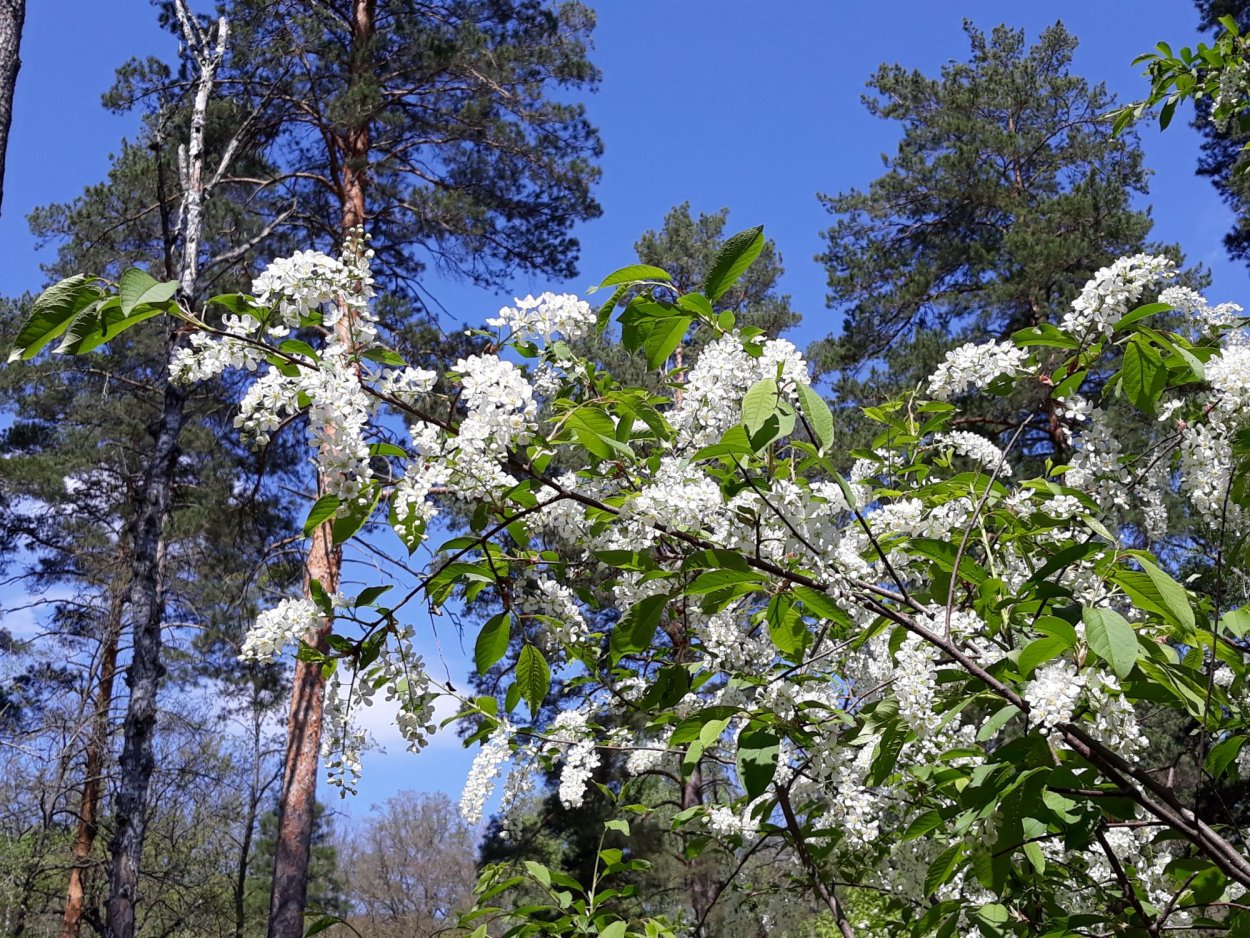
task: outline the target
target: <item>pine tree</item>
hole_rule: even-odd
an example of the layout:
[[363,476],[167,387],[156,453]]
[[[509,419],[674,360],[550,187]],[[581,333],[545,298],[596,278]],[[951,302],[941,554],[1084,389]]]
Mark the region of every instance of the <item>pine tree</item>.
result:
[[[837,399],[851,420],[858,407],[873,404],[920,383],[954,344],[1002,336],[1058,317],[1094,271],[1117,257],[1144,250],[1151,223],[1148,213],[1131,205],[1134,196],[1146,193],[1146,174],[1137,140],[1129,134],[1113,138],[1104,116],[1114,102],[1104,85],[1093,85],[1069,71],[1077,41],[1059,22],[1043,31],[1035,45],[1027,47],[1024,32],[999,25],[989,35],[965,22],[972,53],[967,61],[949,62],[936,78],[896,65],[882,65],[868,84],[875,94],[865,99],[871,114],[901,124],[902,137],[883,174],[867,187],[821,198],[836,221],[825,233],[826,249],[818,256],[828,273],[828,304],[844,312],[843,330],[814,345],[811,357],[830,376]],[[1023,440],[1025,447],[1059,446],[1045,420]],[[1009,420],[999,413],[990,428],[999,432]]]
[[[1250,161],[1244,149],[1246,142],[1245,135],[1219,127],[1210,119],[1210,101],[1199,100],[1195,102],[1197,113],[1194,124],[1203,138],[1197,174],[1209,178],[1222,199],[1234,214],[1233,228],[1224,236],[1224,243],[1230,257],[1250,265],[1250,175],[1245,170]],[[1202,30],[1219,29],[1219,19],[1231,15],[1243,30],[1250,25],[1250,4],[1244,0],[1196,0]]]

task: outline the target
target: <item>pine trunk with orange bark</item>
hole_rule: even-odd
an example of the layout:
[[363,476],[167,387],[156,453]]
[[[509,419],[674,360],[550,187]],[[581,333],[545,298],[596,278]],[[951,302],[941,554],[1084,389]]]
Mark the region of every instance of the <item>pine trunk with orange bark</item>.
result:
[[[268,938],[301,938],[308,890],[308,876],[314,824],[326,681],[319,662],[297,660],[294,674],[275,851]],[[363,120],[336,137],[333,144],[341,157],[339,192],[341,210],[340,233],[345,243],[349,232],[364,225],[366,217],[365,187],[370,144],[369,121]],[[310,585],[315,579],[328,595],[338,590],[342,559],[341,549],[333,544],[331,520],[315,528],[305,568],[305,593],[311,595]],[[351,74],[348,79],[355,88],[371,69],[370,53],[376,14],[375,0],[353,0]],[[304,642],[324,652],[332,623],[327,618]],[[336,326],[338,340],[347,344],[351,341],[350,317],[342,316]],[[319,483],[318,497],[324,493]]]

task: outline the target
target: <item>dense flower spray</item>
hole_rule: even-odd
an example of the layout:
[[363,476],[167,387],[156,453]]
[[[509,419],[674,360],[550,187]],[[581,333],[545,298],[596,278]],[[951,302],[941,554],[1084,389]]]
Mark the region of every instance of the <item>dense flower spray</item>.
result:
[[[1250,424],[1250,354],[1239,309],[1166,284],[1175,271],[1169,259],[1136,255],[1097,271],[1060,323],[953,350],[915,394],[872,411],[882,430],[870,450],[839,453],[834,418],[793,344],[742,330],[707,297],[617,272],[601,314],[573,295],[527,296],[489,320],[476,348],[442,375],[408,366],[385,346],[371,312],[367,252],[338,259],[306,252],[275,263],[254,283],[255,303],[198,335],[172,366],[179,380],[198,380],[235,366],[258,373],[243,399],[238,424],[261,445],[295,415],[305,416],[317,466],[350,533],[382,505],[407,549],[429,548],[429,527],[441,514],[473,521],[429,558],[418,590],[434,607],[463,597],[496,604],[473,649],[480,670],[500,675],[497,696],[467,697],[430,678],[402,619],[406,600],[387,608],[378,598],[287,600],[257,619],[242,653],[266,659],[295,643],[318,616],[337,616],[325,753],[336,783],[354,788],[363,738],[351,719],[380,689],[397,707],[409,749],[426,745],[437,695],[457,696],[481,746],[460,801],[466,820],[478,822],[501,775],[509,811],[531,786],[535,765],[557,773],[559,802],[575,810],[594,789],[608,751],[622,751],[628,779],[682,777],[703,766],[719,779],[678,821],[733,850],[782,839],[832,910],[829,882],[870,887],[893,926],[917,934],[990,934],[1068,934],[1124,913],[1158,931],[1219,917],[1250,888],[1250,865],[1223,834],[1186,813],[1150,774],[1142,707],[1172,706],[1194,720],[1211,777],[1239,771],[1246,724],[1244,582],[1223,553],[1244,532],[1246,429]],[[625,387],[570,347],[620,307],[622,339],[671,382],[665,394]],[[1041,413],[1020,413],[1008,428],[978,421],[976,398],[1024,383],[1054,391]],[[1218,584],[1207,598],[1191,593],[1148,548],[1167,536]],[[346,314],[357,331],[352,348],[301,341]],[[669,359],[691,328],[712,333],[701,353],[678,368]],[[386,412],[400,416],[410,432],[403,446],[375,446]],[[1197,895],[1193,869],[1218,884]]]

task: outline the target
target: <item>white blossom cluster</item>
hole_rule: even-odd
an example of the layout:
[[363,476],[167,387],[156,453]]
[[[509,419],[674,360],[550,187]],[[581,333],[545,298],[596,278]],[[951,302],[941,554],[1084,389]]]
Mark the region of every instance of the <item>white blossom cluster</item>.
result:
[[468,413],[458,428],[457,443],[459,449],[500,455],[509,447],[528,440],[534,427],[537,409],[532,389],[517,366],[494,355],[478,355],[457,361],[455,370],[460,376]]
[[1083,338],[1093,331],[1110,338],[1116,322],[1123,318],[1141,298],[1146,289],[1175,275],[1175,263],[1168,258],[1144,253],[1118,259],[1109,266],[1099,269],[1084,288],[1062,320],[1059,328],[1079,338]]
[[1009,477],[1012,473],[1011,465],[1006,461],[1002,450],[991,441],[978,434],[966,431],[949,431],[939,435],[935,442],[950,447],[958,454],[978,462],[989,472],[997,472],[999,477]]
[[470,825],[481,823],[484,807],[494,790],[495,784],[510,753],[510,732],[506,724],[501,724],[478,750],[461,793],[459,808],[462,818]]
[[930,378],[928,388],[931,395],[938,400],[946,401],[973,388],[982,388],[1002,376],[1016,376],[1023,373],[1028,359],[1028,352],[1005,341],[978,344],[969,343],[947,352],[944,360]]
[[515,339],[549,342],[558,337],[568,340],[574,340],[588,333],[596,325],[596,314],[589,304],[575,295],[545,292],[537,297],[514,298],[515,306],[501,308],[498,316],[487,320],[488,325],[498,328],[508,328]]
[[576,710],[567,710],[557,715],[549,730],[547,750],[562,760],[558,792],[559,801],[567,810],[582,807],[588,786],[601,760],[595,740],[588,727],[586,714]]
[[553,629],[556,642],[563,646],[576,645],[585,641],[591,632],[582,613],[576,596],[572,589],[546,576],[538,579],[518,597],[518,606],[523,614],[544,616]]
[[807,365],[793,344],[783,339],[765,340],[758,344],[759,356],[753,356],[745,349],[740,335],[732,333],[714,339],[705,346],[686,373],[680,402],[668,417],[678,434],[677,447],[682,449],[705,446],[718,440],[728,428],[740,422],[742,396],[753,385],[766,378],[776,378],[780,370],[780,390],[791,397],[799,384],[808,385],[811,380]]
[[1030,718],[1042,730],[1052,730],[1060,724],[1071,721],[1076,706],[1084,688],[1084,680],[1070,663],[1064,660],[1058,660],[1037,670],[1025,689],[1024,696],[1030,707]]
[[[712,340],[687,368],[679,392],[661,408],[675,435],[659,443],[632,441],[636,458],[591,459],[552,479],[523,465],[535,451],[544,459],[564,444],[544,441],[541,402],[552,388],[578,388],[555,356],[539,355],[539,369],[509,361],[507,349],[462,358],[452,371],[448,426],[413,419],[403,472],[383,481],[401,539],[414,548],[445,497],[497,509],[524,478],[528,501],[509,526],[507,595],[521,617],[537,617],[552,627],[536,642],[554,667],[575,669],[582,698],[556,716],[533,742],[503,720],[479,749],[460,800],[463,817],[478,824],[509,758],[528,769],[508,774],[504,810],[532,788],[531,761],[559,769],[558,797],[569,810],[582,806],[605,746],[622,746],[630,779],[667,767],[670,724],[713,707],[729,715],[699,741],[705,758],[733,766],[752,714],[768,714],[782,728],[776,775],[837,863],[874,869],[874,886],[903,897],[927,896],[925,873],[946,845],[979,845],[998,829],[988,812],[926,843],[898,837],[924,808],[952,812],[958,805],[913,785],[917,771],[931,766],[992,772],[995,744],[961,696],[960,671],[991,667],[1029,706],[1009,730],[1047,733],[1054,757],[1064,759],[1064,725],[1079,720],[1091,737],[1133,762],[1148,748],[1132,699],[1100,659],[1086,652],[1080,625],[1075,646],[1019,681],[1013,663],[1037,633],[1008,598],[1031,592],[1046,561],[1096,535],[1098,549],[1043,575],[1073,606],[1121,608],[1143,630],[1152,621],[1104,571],[1111,558],[1141,544],[1139,531],[1122,520],[1140,508],[1148,537],[1164,528],[1170,496],[1183,492],[1208,521],[1226,504],[1234,434],[1250,421],[1250,345],[1230,344],[1206,363],[1206,382],[1190,399],[1160,405],[1171,446],[1148,468],[1135,459],[1111,419],[1109,396],[1073,389],[1056,412],[1066,462],[1041,479],[1016,482],[1002,449],[988,438],[961,430],[924,431],[909,448],[858,451],[847,482],[781,456],[764,471],[695,453],[741,423],[742,396],[759,380],[776,377],[787,400],[812,379],[793,344],[730,334]],[[405,404],[434,393],[437,375],[420,369],[369,372],[343,343],[331,342],[292,377],[274,368],[260,375],[245,399],[241,425],[261,441],[296,413],[307,411],[319,469],[345,503],[377,489],[369,467],[370,386]],[[398,632],[376,662],[326,696],[327,755],[339,784],[352,789],[364,740],[349,719],[379,689],[400,704],[400,725],[411,749],[420,749],[433,728],[432,686],[406,632]],[[628,654],[601,673],[569,652],[592,634],[573,578],[609,551],[635,558],[600,595],[621,613],[656,596],[665,597],[657,656],[636,667]],[[1139,254],[1106,267],[1088,284],[1061,327],[1082,338],[1100,338],[1173,267],[1168,260]],[[1007,342],[965,345],[950,352],[929,381],[928,394],[944,401],[1034,368],[1030,353]],[[361,285],[321,259],[302,258],[270,272],[265,296],[297,321]],[[490,323],[523,342],[576,336],[593,324],[593,311],[575,297],[544,294],[505,308]],[[702,678],[654,724],[601,736],[622,703],[636,712],[657,667],[679,659]],[[701,812],[706,831],[723,838],[754,838],[769,819],[766,801],[749,802],[730,772]],[[311,602],[290,601],[258,619],[244,653],[270,658],[320,618]],[[1115,848],[1150,892],[1160,883],[1169,854],[1133,834],[1116,837]],[[1004,486],[979,500],[950,466],[950,453],[999,474]],[[1169,300],[1216,329],[1226,328],[1238,312],[1173,289]],[[937,897],[974,905],[992,900],[974,876],[964,873],[942,886]],[[1040,843],[1044,856],[1107,880],[1097,852],[1075,857],[1059,843]],[[961,544],[971,574],[933,584],[952,546]],[[555,407],[551,426],[569,411]]]
[[1213,306],[1198,292],[1188,287],[1175,285],[1166,288],[1159,293],[1159,301],[1186,315],[1192,323],[1200,327],[1196,331],[1215,331],[1228,328],[1241,321],[1244,310],[1240,305],[1233,303],[1223,303]]
[[311,600],[286,598],[280,601],[277,607],[261,612],[247,633],[239,655],[240,660],[270,661],[274,659],[287,647],[298,642],[302,637],[321,623],[323,616]]
[[355,687],[340,680],[327,681],[324,702],[321,754],[326,767],[328,783],[345,794],[356,794],[362,771],[361,755],[369,743],[369,736],[353,719],[355,696]]

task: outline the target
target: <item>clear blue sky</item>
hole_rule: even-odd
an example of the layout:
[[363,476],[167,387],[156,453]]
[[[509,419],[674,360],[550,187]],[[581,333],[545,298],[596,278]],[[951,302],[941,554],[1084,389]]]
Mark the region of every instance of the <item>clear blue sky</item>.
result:
[[[578,290],[632,259],[631,246],[641,230],[658,225],[667,209],[685,199],[704,212],[728,206],[735,229],[762,223],[781,248],[787,270],[783,285],[805,318],[795,338],[801,343],[828,333],[838,320],[825,306],[824,271],[812,260],[829,221],[815,195],[868,184],[897,139],[897,128],[868,116],[859,100],[866,79],[881,61],[894,61],[934,74],[944,61],[967,56],[963,17],[987,29],[1000,22],[1026,28],[1030,37],[1059,18],[1081,39],[1074,70],[1128,99],[1142,95],[1145,85],[1130,60],[1162,38],[1176,45],[1197,41],[1194,7],[1183,0],[1088,0],[1038,3],[905,0],[889,3],[801,0],[765,4],[746,0],[601,0],[594,58],[604,72],[602,89],[586,103],[605,141],[604,176],[598,193],[605,215],[580,227],[583,274],[565,287]],[[0,292],[10,294],[42,286],[39,259],[23,219],[34,206],[71,198],[103,176],[120,137],[134,131],[136,120],[107,114],[98,105],[115,66],[130,55],[172,54],[174,39],[159,32],[147,0],[30,0],[0,231]],[[1154,170],[1150,198],[1157,239],[1181,243],[1191,261],[1205,262],[1213,270],[1212,300],[1250,301],[1246,268],[1226,261],[1220,240],[1230,220],[1207,181],[1193,176],[1198,137],[1179,120],[1167,133],[1142,127],[1147,165]],[[469,759],[451,739],[422,756],[371,757],[357,811],[400,788],[459,790]],[[476,323],[496,309],[503,298],[435,279],[426,285],[459,320]],[[443,619],[442,648],[452,671],[465,665],[452,628]],[[513,286],[521,294],[554,286],[522,279]]]

